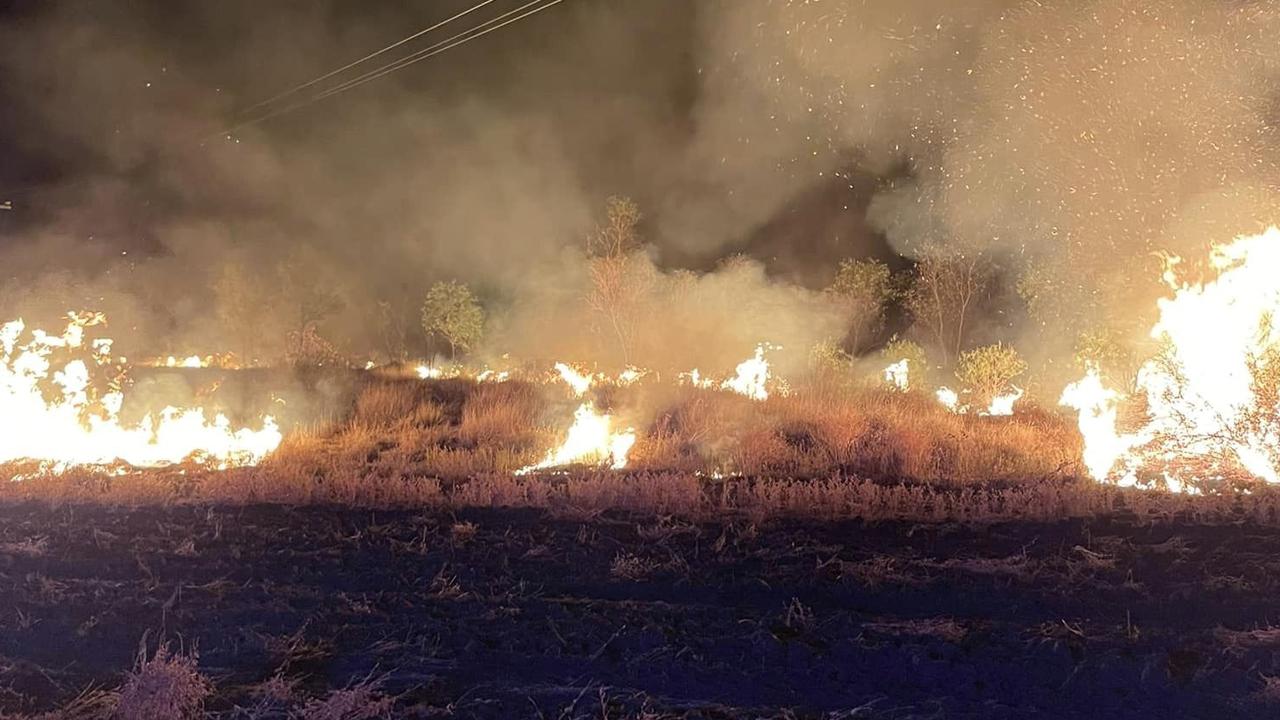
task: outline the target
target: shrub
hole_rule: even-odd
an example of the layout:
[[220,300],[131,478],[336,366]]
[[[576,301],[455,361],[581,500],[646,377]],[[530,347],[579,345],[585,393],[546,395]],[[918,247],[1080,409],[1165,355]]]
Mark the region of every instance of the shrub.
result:
[[1014,348],[1001,344],[982,347],[962,353],[955,373],[964,390],[972,394],[979,404],[984,405],[989,404],[994,397],[1011,391],[1012,381],[1026,371],[1027,365]]

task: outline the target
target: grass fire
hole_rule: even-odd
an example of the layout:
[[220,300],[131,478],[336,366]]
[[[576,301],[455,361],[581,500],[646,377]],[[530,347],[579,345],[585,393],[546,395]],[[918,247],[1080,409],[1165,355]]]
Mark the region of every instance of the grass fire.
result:
[[473,0],[307,3],[105,1],[91,4],[0,2],[0,663],[0,720],[469,717],[586,719],[1037,717],[1274,717],[1280,710],[1280,632],[1273,624],[1280,534],[1280,43],[1280,12],[1264,2],[716,0]]

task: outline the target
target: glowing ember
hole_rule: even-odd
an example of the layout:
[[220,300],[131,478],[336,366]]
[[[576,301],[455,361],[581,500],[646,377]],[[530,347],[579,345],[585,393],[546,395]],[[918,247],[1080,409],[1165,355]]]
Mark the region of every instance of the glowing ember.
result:
[[1061,401],[1080,410],[1079,426],[1085,441],[1085,464],[1093,478],[1131,484],[1161,481],[1171,489],[1182,489],[1193,483],[1243,475],[1275,483],[1280,480],[1280,342],[1276,320],[1280,307],[1280,284],[1274,275],[1280,264],[1280,229],[1272,227],[1260,235],[1243,237],[1213,248],[1208,261],[1217,278],[1201,284],[1179,281],[1176,257],[1167,264],[1164,277],[1174,294],[1158,301],[1159,319],[1150,333],[1162,346],[1162,352],[1147,361],[1137,375],[1137,387],[1147,405],[1146,424],[1129,434],[1117,431],[1115,406],[1120,396],[1104,387],[1094,370],[1066,390]]
[[559,447],[552,450],[542,462],[520,469],[516,474],[524,474],[536,470],[578,463],[608,463],[614,470],[626,467],[628,453],[636,440],[636,433],[630,428],[617,433],[612,430],[612,419],[610,415],[598,413],[591,403],[587,402],[579,406],[574,415],[574,422],[567,432],[565,440]]
[[[91,398],[91,368],[109,364],[111,340],[96,339],[86,348],[84,342],[85,328],[104,322],[100,314],[73,314],[65,331],[58,337],[37,329],[30,330],[30,341],[21,342],[26,327],[20,319],[0,327],[0,462],[24,459],[47,461],[51,470],[60,471],[72,465],[105,464],[120,461],[136,466],[158,466],[194,458],[218,468],[257,463],[279,444],[282,435],[271,417],[264,418],[262,430],[232,429],[229,420],[219,413],[210,422],[202,409],[165,407],[157,417],[148,416],[136,427],[125,427],[117,418],[125,396],[118,388]],[[54,354],[86,353],[89,359],[70,359],[55,369]],[[57,388],[57,399],[46,400],[44,390]]]

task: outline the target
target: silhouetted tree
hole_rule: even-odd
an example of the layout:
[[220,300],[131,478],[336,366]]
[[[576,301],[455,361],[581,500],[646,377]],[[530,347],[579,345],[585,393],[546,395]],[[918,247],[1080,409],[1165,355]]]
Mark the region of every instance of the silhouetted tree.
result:
[[464,284],[454,281],[436,282],[428,291],[422,310],[422,325],[427,334],[442,337],[450,346],[451,356],[456,357],[457,350],[469,351],[482,337],[485,312],[470,289]]

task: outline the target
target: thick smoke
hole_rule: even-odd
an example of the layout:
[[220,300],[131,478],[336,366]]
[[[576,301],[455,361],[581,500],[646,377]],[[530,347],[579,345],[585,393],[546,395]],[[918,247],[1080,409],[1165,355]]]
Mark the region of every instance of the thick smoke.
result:
[[[608,351],[581,308],[587,282],[581,247],[611,194],[632,195],[645,213],[656,304],[664,304],[640,333],[640,363],[722,366],[763,340],[782,344],[795,362],[813,342],[838,333],[839,321],[815,294],[788,281],[829,278],[831,260],[868,251],[843,239],[810,260],[751,239],[831,187],[841,212],[863,214],[899,254],[915,258],[942,247],[985,253],[1005,265],[1008,285],[1031,267],[1052,279],[1054,317],[1032,317],[1029,327],[1065,345],[1088,324],[1114,325],[1123,333],[1156,293],[1157,251],[1186,252],[1277,220],[1275,119],[1280,17],[1268,2],[913,0],[890,3],[770,0],[569,2],[411,69],[273,120],[222,135],[240,109],[472,3],[277,3],[242,2],[93,4],[90,8],[48,5],[17,16],[0,38],[9,145],[25,157],[37,156],[62,179],[37,196],[16,198],[29,220],[6,241],[3,306],[36,318],[76,306],[106,309],[125,350],[161,354],[231,349],[251,355],[276,356],[318,296],[333,298],[320,331],[353,356],[381,350],[383,316],[413,328],[424,290],[433,280],[458,278],[475,286],[492,311],[487,354],[604,356]],[[715,271],[717,261],[746,246],[759,256]]]
[[1276,134],[1280,15],[1266,2],[1136,2],[1131,0],[934,2],[898,3],[744,2],[720,42],[753,38],[738,60],[775,101],[770,112],[788,119],[817,155],[856,148],[873,165],[901,161],[910,169],[875,195],[867,215],[900,253],[917,258],[941,248],[987,254],[1014,273],[1034,273],[1043,282],[1041,312],[1030,317],[1035,342],[1022,342],[1033,354],[1062,355],[1082,331],[1109,329],[1132,337],[1148,326],[1144,311],[1159,291],[1160,252],[1202,256],[1206,246],[1280,221]]

